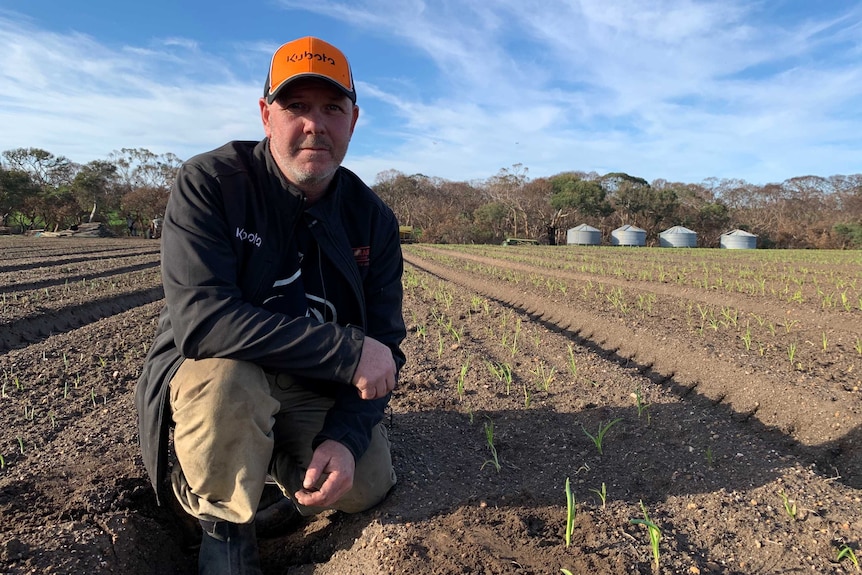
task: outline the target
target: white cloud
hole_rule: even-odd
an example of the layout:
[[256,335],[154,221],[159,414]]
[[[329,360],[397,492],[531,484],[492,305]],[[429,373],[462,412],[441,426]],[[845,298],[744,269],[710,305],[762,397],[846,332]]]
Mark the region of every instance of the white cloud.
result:
[[[107,156],[111,151],[125,147],[145,147],[156,153],[171,152],[183,157],[214,147],[230,139],[239,137],[258,138],[262,135],[257,116],[258,85],[236,83],[217,59],[198,56],[194,43],[174,40],[149,48],[129,46],[119,50],[111,49],[84,35],[51,33],[26,24],[0,17],[0,51],[9,55],[0,61],[0,123],[4,128],[0,134],[0,149],[39,147],[82,163]],[[192,49],[193,61],[183,51]],[[181,51],[169,52],[169,47],[177,47]]]
[[[595,0],[565,3],[512,1],[481,5],[497,7],[493,18],[466,7],[460,20],[450,22],[446,10],[434,11],[430,4],[392,13],[392,17],[375,23],[379,34],[398,34],[437,63],[438,74],[426,105],[396,106],[392,112],[403,116],[404,127],[421,138],[408,141],[394,155],[406,158],[412,149],[425,162],[472,175],[493,173],[513,157],[527,165],[554,171],[611,167],[647,177],[695,181],[713,176],[772,181],[820,170],[820,175],[858,172],[860,88],[860,63],[833,56],[830,50],[860,28],[859,12],[781,27],[771,22],[771,14],[756,15],[749,4],[726,2],[610,2]],[[363,9],[390,14],[389,2],[351,3],[351,17]],[[446,144],[448,157],[424,145],[427,140]],[[328,3],[319,9],[339,15],[338,3]],[[515,153],[505,144],[520,141]],[[836,142],[850,146],[843,153]]]
[[[370,182],[378,172],[392,169],[458,180],[485,178],[519,162],[535,177],[567,170],[624,171],[643,177],[695,182],[712,176],[742,178],[759,184],[811,173],[824,176],[860,172],[862,87],[862,9],[792,17],[783,12],[767,13],[770,4],[737,1],[541,0],[404,1],[388,0],[302,3],[284,0],[281,7],[337,21],[363,40],[349,57],[363,73],[357,77],[362,113],[347,164]],[[263,78],[252,77],[276,46],[266,41],[218,48],[198,38],[160,37],[141,45],[109,46],[88,35],[54,33],[0,11],[0,149],[35,146],[84,162],[122,147],[142,147],[186,157],[233,139],[262,137],[256,105]],[[363,60],[362,47],[381,42],[398,50],[389,61]]]

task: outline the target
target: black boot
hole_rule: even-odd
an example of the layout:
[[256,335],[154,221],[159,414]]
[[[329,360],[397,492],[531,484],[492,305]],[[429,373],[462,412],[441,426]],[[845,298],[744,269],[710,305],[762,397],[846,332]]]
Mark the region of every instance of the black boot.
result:
[[304,519],[290,499],[284,496],[280,489],[275,484],[266,484],[255,517],[256,534],[259,539],[267,539],[284,535],[299,528],[303,524]]
[[212,522],[200,520],[203,532],[199,555],[198,568],[199,575],[262,575],[254,523],[246,524],[239,524],[222,521]]

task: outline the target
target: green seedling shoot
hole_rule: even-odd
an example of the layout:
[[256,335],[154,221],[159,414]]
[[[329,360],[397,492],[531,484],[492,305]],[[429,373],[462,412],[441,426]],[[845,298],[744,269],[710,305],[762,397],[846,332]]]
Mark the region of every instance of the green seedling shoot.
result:
[[568,356],[568,366],[573,376],[573,377],[577,377],[578,370],[574,354],[573,348],[570,343],[567,348]]
[[649,405],[645,402],[640,385],[635,390],[632,395],[635,401],[638,415],[639,419],[645,412],[647,416],[647,423],[650,423],[650,417],[648,411]]
[[506,386],[506,394],[509,395],[511,390],[512,376],[512,368],[510,364],[506,363],[495,363],[488,360],[487,364],[490,372],[499,380],[505,382]]
[[511,364],[504,363],[499,365],[500,367],[503,379],[506,385],[506,394],[509,395],[511,391],[511,387],[513,379],[512,368]]
[[535,370],[531,370],[538,378],[540,387],[546,391],[549,391],[551,383],[553,382],[556,368],[552,367],[550,369],[546,369],[544,362],[540,361]]
[[511,344],[512,345],[508,346],[513,358],[516,354],[518,349],[518,337],[521,331],[521,318],[517,318],[516,324],[513,335]]
[[790,500],[788,496],[784,490],[779,491],[779,495],[782,499],[783,504],[785,511],[790,518],[794,520],[797,518],[797,507],[795,502]]
[[797,348],[797,344],[794,342],[789,344],[788,351],[788,356],[791,366],[794,362]]
[[605,435],[610,428],[622,420],[621,418],[617,418],[606,424],[600,422],[597,434],[595,436],[591,434],[582,426],[583,431],[594,443],[600,455],[603,455],[603,440]]
[[573,573],[567,569],[563,568],[561,568],[560,571],[565,575],[573,575]]
[[860,571],[860,565],[857,557],[853,549],[847,544],[843,544],[837,551],[836,562],[840,563],[840,562],[846,558],[852,563],[857,571]]
[[631,519],[629,523],[643,525],[647,527],[649,536],[655,570],[658,571],[660,562],[660,550],[659,545],[661,537],[661,530],[655,523],[650,520],[645,506],[641,499],[640,504],[644,519]]
[[465,380],[469,367],[469,359],[466,363],[461,366],[459,375],[457,383],[457,394],[462,400],[465,392]]
[[746,331],[740,336],[744,343],[746,351],[750,351],[751,347],[752,340],[752,336],[750,328],[746,328]]
[[605,482],[602,482],[600,489],[596,489],[592,488],[591,491],[597,494],[600,499],[603,508],[606,506],[607,490]]
[[565,531],[565,543],[566,547],[569,547],[571,543],[571,538],[573,531],[574,522],[576,515],[576,508],[577,502],[572,492],[569,478],[567,478],[565,484],[565,489],[564,487],[567,503],[567,511]]
[[489,464],[493,465],[497,472],[499,473],[501,469],[501,465],[499,462],[498,454],[494,442],[494,425],[492,420],[489,419],[485,422],[484,427],[486,442],[491,452],[492,457],[484,462],[481,468],[482,469]]
[[453,326],[451,320],[450,320],[446,327],[450,334],[451,333],[457,344],[460,344],[461,338],[460,332],[455,328]]

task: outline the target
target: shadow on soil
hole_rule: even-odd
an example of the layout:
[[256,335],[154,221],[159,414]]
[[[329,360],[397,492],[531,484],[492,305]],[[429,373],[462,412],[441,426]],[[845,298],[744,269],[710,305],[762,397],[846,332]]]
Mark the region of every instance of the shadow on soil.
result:
[[805,463],[815,464],[822,474],[855,489],[862,489],[862,426],[857,426],[844,435],[833,441],[818,445],[805,445],[776,427],[765,425],[755,417],[755,411],[740,413],[721,401],[723,397],[711,398],[697,392],[697,385],[679,383],[673,376],[654,370],[652,365],[641,364],[631,358],[618,354],[619,347],[606,348],[596,341],[582,336],[580,330],[567,329],[534,313],[502,301],[497,300],[499,304],[530,315],[532,320],[542,325],[548,330],[563,334],[574,342],[601,357],[626,369],[632,369],[653,382],[670,390],[676,395],[697,406],[711,406],[719,417],[727,417],[734,421],[747,424],[749,432],[773,442],[783,451],[789,452]]

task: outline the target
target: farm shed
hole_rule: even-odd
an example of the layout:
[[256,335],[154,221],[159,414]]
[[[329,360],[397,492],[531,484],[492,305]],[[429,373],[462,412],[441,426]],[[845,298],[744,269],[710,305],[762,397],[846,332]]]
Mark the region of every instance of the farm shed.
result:
[[697,235],[694,231],[682,226],[674,226],[664,231],[659,234],[659,243],[661,247],[697,247]]
[[600,245],[601,241],[601,234],[600,230],[586,224],[582,224],[567,230],[567,244],[572,245]]
[[645,246],[646,231],[635,226],[625,225],[616,229],[611,232],[611,244],[621,246]]
[[728,249],[756,249],[757,236],[748,232],[737,229],[721,235],[720,238],[720,247]]

